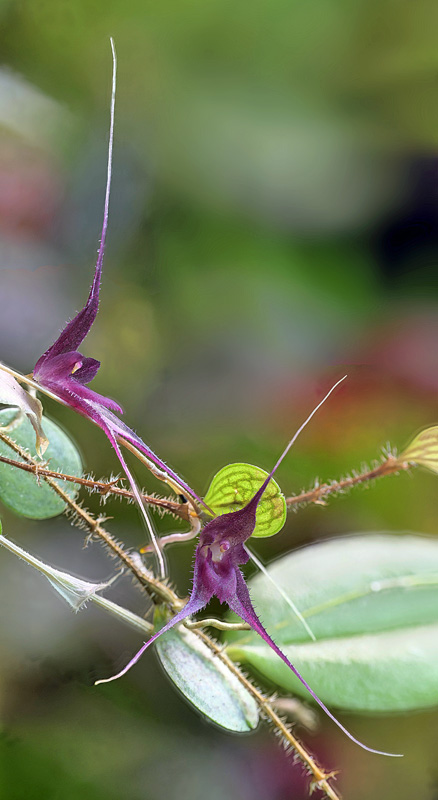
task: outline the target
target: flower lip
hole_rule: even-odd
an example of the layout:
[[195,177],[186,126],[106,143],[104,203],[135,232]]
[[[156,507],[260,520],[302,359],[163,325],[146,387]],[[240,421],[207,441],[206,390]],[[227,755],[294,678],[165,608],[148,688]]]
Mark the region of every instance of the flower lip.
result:
[[231,546],[229,541],[214,541],[209,545],[203,545],[201,549],[204,557],[210,558],[213,563],[217,564],[222,562],[225,555],[229,550]]
[[69,351],[49,358],[39,365],[37,364],[34,371],[34,379],[43,385],[50,380],[53,383],[60,382],[74,375],[74,379],[81,384],[85,384],[91,381],[97,373],[100,366],[100,362],[93,358],[83,356],[79,351]]

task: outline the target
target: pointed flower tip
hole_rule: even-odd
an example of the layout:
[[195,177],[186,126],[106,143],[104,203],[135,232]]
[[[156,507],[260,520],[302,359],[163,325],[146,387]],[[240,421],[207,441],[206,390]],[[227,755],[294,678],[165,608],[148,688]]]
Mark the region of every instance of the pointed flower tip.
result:
[[[101,679],[95,681],[94,685],[100,685],[98,684],[108,683],[117,680],[127,673],[134,664],[139,658],[138,652],[125,667],[118,673],[114,675],[107,678]],[[139,652],[142,652],[145,648],[144,644]],[[149,644],[149,642],[145,645]]]

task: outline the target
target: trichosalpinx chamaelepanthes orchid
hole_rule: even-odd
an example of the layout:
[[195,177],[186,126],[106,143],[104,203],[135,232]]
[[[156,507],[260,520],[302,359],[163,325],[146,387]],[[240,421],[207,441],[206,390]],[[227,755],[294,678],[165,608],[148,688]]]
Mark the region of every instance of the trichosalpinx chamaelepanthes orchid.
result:
[[351,740],[366,750],[382,755],[392,756],[397,754],[387,753],[367,747],[354,737],[336,718],[314,692],[306,681],[271,638],[261,622],[253,606],[247,585],[239,567],[247,563],[250,555],[245,545],[255,529],[257,507],[270,481],[278,467],[304,427],[329,395],[341,381],[338,381],[300,427],[287,446],[271,472],[246,506],[236,511],[220,515],[207,523],[201,531],[195,555],[193,582],[191,594],[185,606],[148,640],[120,672],[110,678],[98,680],[97,684],[109,682],[120,678],[137,662],[148,647],[160,636],[176,625],[203,609],[213,597],[217,597],[221,603],[225,603],[261,637],[286,664],[306,688],[314,700]]
[[[85,306],[65,327],[55,342],[37,361],[33,375],[36,383],[60,400],[94,422],[104,431],[116,452],[149,528],[155,546],[161,569],[163,569],[163,559],[139,492],[121,451],[120,442],[131,446],[164,473],[180,489],[205,506],[204,501],[155,455],[140,438],[119,419],[114,412],[122,413],[120,406],[112,400],[93,391],[87,385],[95,376],[101,364],[95,359],[83,356],[77,349],[88,333],[97,315],[103,258],[108,221],[114,123],[116,59],[112,40],[113,54],[113,74],[107,180],[102,233],[93,283]],[[367,747],[354,738],[321,701],[267,633],[254,610],[246,584],[239,567],[248,561],[250,555],[244,544],[254,531],[258,504],[277,468],[304,426],[300,427],[272,471],[247,505],[238,511],[218,516],[206,524],[201,533],[196,551],[192,592],[187,604],[156,634],[144,645],[119,674],[98,683],[114,680],[128,671],[153,641],[172,627],[204,608],[214,596],[224,602],[257,632],[294,673],[308,690],[313,698],[328,715],[354,742],[372,752],[390,755]]]
[[98,310],[102,268],[108,222],[109,200],[110,193],[114,123],[116,77],[116,57],[112,39],[113,71],[107,177],[102,233],[92,286],[85,306],[64,328],[57,339],[38,360],[33,371],[33,378],[40,387],[48,390],[66,405],[70,406],[102,428],[115,449],[149,529],[156,551],[162,572],[163,564],[161,552],[156,543],[155,536],[136,484],[122,454],[119,444],[120,439],[126,442],[162,471],[173,484],[205,506],[204,502],[196,494],[178,475],[166,466],[140,438],[113,413],[123,413],[119,405],[114,401],[95,392],[86,385],[94,378],[100,366],[100,362],[93,358],[83,356],[77,349],[88,333],[96,317]]

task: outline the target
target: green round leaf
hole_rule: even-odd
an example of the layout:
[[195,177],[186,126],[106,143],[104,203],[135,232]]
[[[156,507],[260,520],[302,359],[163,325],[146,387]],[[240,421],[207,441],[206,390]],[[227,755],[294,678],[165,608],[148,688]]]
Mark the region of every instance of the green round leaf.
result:
[[[268,475],[266,471],[258,467],[244,463],[235,463],[224,467],[213,478],[205,498],[207,505],[218,515],[232,512],[244,507],[252,498]],[[271,479],[260,501],[257,509],[255,530],[252,535],[259,538],[272,536],[279,532],[285,524],[287,513],[286,501],[276,481]]]
[[[65,504],[43,479],[37,480],[33,474],[0,462],[0,500],[17,514],[34,519],[44,519],[56,516],[64,511]],[[43,416],[42,427],[49,443],[43,458],[49,462],[49,468],[77,476],[82,475],[82,465],[80,456],[74,444],[59,426]],[[7,434],[16,442],[28,450],[31,455],[35,457],[35,431],[28,419],[23,417],[22,423]],[[17,413],[16,409],[2,409],[0,413],[0,426],[6,426]],[[0,455],[16,460],[23,460],[9,447],[0,440]],[[58,482],[72,499],[77,494],[78,485],[60,480]]]
[[[438,704],[438,541],[411,535],[370,535],[344,538],[310,546],[278,560],[268,571],[275,583],[291,596],[316,636],[317,642],[310,641],[307,633],[286,602],[264,576],[259,574],[250,583],[252,600],[266,629],[325,704],[358,711],[392,711],[424,708]],[[247,662],[278,686],[310,699],[306,690],[289,669],[257,634],[250,632],[227,633],[229,655],[236,660]]]
[[[194,633],[179,625],[156,640],[156,647],[159,658],[166,672],[185,697],[206,716],[222,727],[237,732],[244,732],[256,728],[258,723],[258,710],[256,702],[235,676]],[[165,618],[158,609],[154,617],[158,627],[165,623]]]

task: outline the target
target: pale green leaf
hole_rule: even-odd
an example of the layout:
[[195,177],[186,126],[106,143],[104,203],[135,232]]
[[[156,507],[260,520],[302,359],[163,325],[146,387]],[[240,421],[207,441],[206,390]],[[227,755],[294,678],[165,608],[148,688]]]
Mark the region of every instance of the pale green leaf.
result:
[[[328,541],[308,547],[282,558],[269,568],[271,578],[290,596],[312,629],[317,641],[312,643],[286,602],[262,574],[250,581],[251,596],[260,618],[273,638],[323,701],[330,705],[356,710],[385,711],[421,708],[438,704],[438,541],[414,535],[364,535]],[[308,693],[291,671],[253,631],[226,634],[231,658],[250,664],[278,686],[309,698]]]
[[[157,639],[156,648],[161,662],[168,675],[185,697],[200,711],[220,726],[233,731],[242,732],[256,728],[258,723],[258,710],[255,700],[240,683],[236,676],[231,672],[193,632],[180,625]],[[156,615],[157,627],[165,623],[160,611]]]

